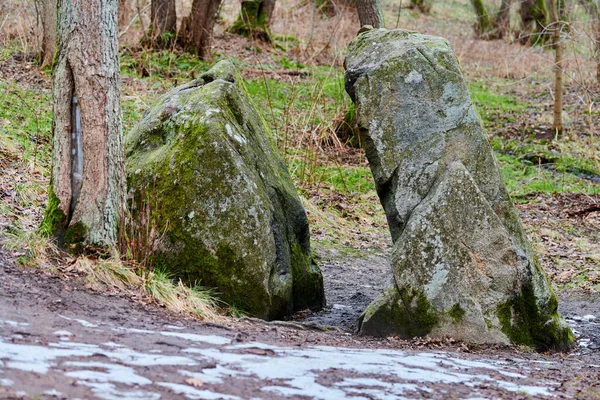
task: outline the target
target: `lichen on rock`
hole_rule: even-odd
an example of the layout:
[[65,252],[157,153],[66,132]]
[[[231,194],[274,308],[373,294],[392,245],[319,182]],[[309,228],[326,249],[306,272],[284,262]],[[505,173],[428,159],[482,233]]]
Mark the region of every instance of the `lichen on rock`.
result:
[[[225,302],[258,317],[270,319],[282,318],[304,308],[320,309],[325,303],[321,273],[311,257],[307,216],[266,123],[249,98],[243,80],[231,62],[224,60],[194,81],[176,88],[164,95],[147,111],[139,124],[126,137],[127,166],[131,205],[150,204],[151,220],[145,221],[161,238],[155,249],[157,265],[187,282],[216,288]],[[133,220],[143,218],[139,207],[132,210]]]
[[360,332],[367,334],[397,334],[407,337],[428,335],[449,336],[473,343],[526,344],[541,350],[568,348],[572,343],[571,332],[558,313],[556,297],[547,278],[534,255],[504,184],[481,123],[471,100],[458,61],[446,39],[400,30],[372,29],[361,34],[350,44],[346,64],[345,86],[356,106],[357,121],[363,135],[366,152],[394,242],[391,260],[395,283],[365,310],[360,321]]

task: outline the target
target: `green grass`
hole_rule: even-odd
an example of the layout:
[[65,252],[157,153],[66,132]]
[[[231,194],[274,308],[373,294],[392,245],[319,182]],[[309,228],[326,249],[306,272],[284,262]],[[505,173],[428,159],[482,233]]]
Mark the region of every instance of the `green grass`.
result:
[[153,86],[157,88],[164,84],[171,85],[181,84],[193,79],[210,68],[210,64],[199,59],[192,54],[176,50],[171,51],[167,50],[158,51],[148,50],[142,50],[133,54],[126,51],[122,52],[120,56],[121,72],[125,75],[133,75],[137,77],[151,81]]
[[40,165],[48,170],[51,162],[51,135],[52,113],[52,99],[50,91],[34,91],[20,87],[15,84],[8,84],[0,81],[0,141],[1,147],[15,147],[19,149],[19,157],[27,163],[35,161],[35,165]]
[[482,119],[485,126],[496,125],[503,122],[515,122],[514,113],[525,113],[527,109],[527,104],[519,102],[516,96],[496,93],[496,88],[488,83],[484,82],[473,82],[469,84],[469,90],[472,100],[478,111]]
[[524,163],[515,157],[500,153],[496,153],[496,157],[500,165],[502,175],[513,199],[518,200],[534,193],[545,193],[549,194],[570,192],[594,194],[600,194],[600,185],[594,183],[589,180],[580,178],[572,173],[555,171],[542,166]]

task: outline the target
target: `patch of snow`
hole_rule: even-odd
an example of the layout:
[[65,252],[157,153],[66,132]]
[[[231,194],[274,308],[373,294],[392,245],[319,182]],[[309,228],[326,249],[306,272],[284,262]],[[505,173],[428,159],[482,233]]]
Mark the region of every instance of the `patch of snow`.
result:
[[220,393],[216,393],[206,390],[200,390],[188,385],[179,384],[164,382],[158,382],[157,385],[167,388],[171,390],[178,395],[183,395],[189,399],[204,399],[208,400],[215,399],[227,399],[236,400],[241,398],[236,396],[226,395]]
[[218,378],[202,372],[202,373],[195,372],[184,370],[179,370],[178,373],[184,376],[189,377],[196,379],[199,379],[204,382],[210,384],[218,384],[222,382],[222,379]]
[[213,335],[201,335],[189,333],[171,332],[160,332],[161,335],[171,337],[175,337],[187,340],[196,342],[200,342],[217,345],[223,345],[231,343],[231,339],[226,337],[219,336]]
[[161,398],[161,394],[138,390],[132,391],[124,390],[120,388],[116,388],[113,384],[107,383],[90,382],[82,381],[77,381],[78,384],[89,387],[91,388],[93,393],[99,398],[105,400],[157,400]]
[[52,390],[48,390],[44,392],[43,393],[43,394],[51,396],[60,397],[62,396],[62,393],[57,391],[56,389],[50,389]]
[[582,320],[583,322],[587,322],[588,323],[593,321],[596,320],[596,316],[592,315],[593,314],[583,315]]
[[0,323],[14,327],[22,327],[29,326],[29,323],[20,322],[9,320],[0,320]]
[[12,386],[14,383],[15,382],[11,380],[6,378],[2,378],[1,380],[0,378],[0,386]]
[[179,330],[181,330],[186,329],[184,327],[171,325],[164,325],[163,327],[166,329]]
[[[64,374],[66,376],[90,382],[96,382],[105,383],[109,382],[122,383],[128,385],[143,385],[150,384],[153,382],[146,378],[136,374],[134,369],[122,365],[99,362],[81,362],[68,362],[64,364],[66,366],[96,368],[93,370],[82,369],[84,370],[71,371]],[[106,370],[103,372],[97,370],[100,369]]]
[[91,323],[85,320],[81,319],[70,318],[59,314],[59,317],[70,321],[74,321],[80,324],[85,327],[91,328],[95,328],[99,326],[99,325]]

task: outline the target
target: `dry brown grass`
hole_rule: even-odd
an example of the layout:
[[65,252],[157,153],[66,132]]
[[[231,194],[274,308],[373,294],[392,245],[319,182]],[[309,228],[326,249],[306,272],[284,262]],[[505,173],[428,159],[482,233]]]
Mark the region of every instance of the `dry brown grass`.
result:
[[38,24],[35,6],[33,0],[3,0],[0,3],[0,46],[18,46],[19,51],[26,52],[37,52],[40,45],[40,34],[41,28]]

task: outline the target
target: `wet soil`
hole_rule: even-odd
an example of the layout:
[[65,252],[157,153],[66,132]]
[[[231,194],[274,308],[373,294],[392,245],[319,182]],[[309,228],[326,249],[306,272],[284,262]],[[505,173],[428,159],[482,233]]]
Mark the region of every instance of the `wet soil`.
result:
[[304,316],[300,313],[300,321],[311,324],[315,324],[327,327],[336,327],[348,332],[356,331],[358,318],[362,312],[378,295],[382,293],[384,288],[392,282],[392,272],[388,261],[389,249],[363,249],[360,254],[349,254],[334,248],[323,248],[317,245],[315,251],[318,258],[317,261],[323,273],[327,304],[324,310]]

